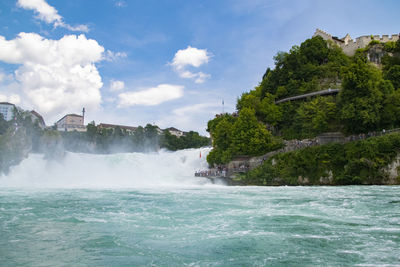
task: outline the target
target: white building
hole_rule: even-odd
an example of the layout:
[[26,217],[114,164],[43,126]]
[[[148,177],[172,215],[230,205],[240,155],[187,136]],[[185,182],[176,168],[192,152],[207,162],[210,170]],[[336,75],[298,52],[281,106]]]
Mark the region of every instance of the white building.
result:
[[13,119],[15,105],[7,102],[0,102],[0,114],[2,114],[4,119],[7,121],[9,121]]
[[165,131],[169,131],[171,135],[174,135],[178,137],[178,138],[185,135],[185,132],[182,131],[173,127],[171,127],[164,130]]
[[57,130],[60,131],[78,131],[82,132],[86,131],[86,127],[84,125],[84,117],[80,115],[74,114],[68,114],[61,118],[60,120],[56,122]]

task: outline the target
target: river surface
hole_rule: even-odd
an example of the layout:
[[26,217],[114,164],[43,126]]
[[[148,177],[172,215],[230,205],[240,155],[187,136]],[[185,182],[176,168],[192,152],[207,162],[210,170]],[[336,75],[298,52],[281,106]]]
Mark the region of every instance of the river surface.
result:
[[[101,182],[102,187],[94,187],[96,179],[80,177],[84,182],[78,183],[79,179],[71,177],[75,184],[68,184],[68,167],[75,166],[77,175],[81,175],[79,163],[82,159],[99,163],[101,172],[109,171],[106,162],[120,170],[130,165],[123,163],[132,157],[138,160],[138,155],[97,156],[71,155],[72,161],[44,169],[38,156],[30,157],[7,176],[0,179],[0,266],[380,266],[400,266],[400,186],[298,187],[232,187],[210,184],[201,180],[183,176],[176,180],[167,171],[170,165],[151,170],[157,179],[142,179],[152,181],[139,183],[140,176],[133,179],[139,186],[114,178],[109,181],[106,176],[112,176],[111,172],[95,175]],[[194,166],[199,167],[198,151],[183,152],[187,157],[182,164],[182,176]],[[152,155],[134,168],[140,175],[144,175],[141,165],[161,155]],[[160,168],[168,179],[156,187],[154,184],[159,177]],[[107,188],[111,181],[124,182],[122,186]],[[174,153],[163,156],[178,159],[183,155]],[[58,175],[63,178],[53,177],[55,181],[50,181],[48,175]],[[192,183],[182,184],[182,179],[191,179]],[[35,183],[28,177],[33,177],[42,184]],[[24,177],[23,169],[29,171]],[[163,166],[161,158],[158,162]]]

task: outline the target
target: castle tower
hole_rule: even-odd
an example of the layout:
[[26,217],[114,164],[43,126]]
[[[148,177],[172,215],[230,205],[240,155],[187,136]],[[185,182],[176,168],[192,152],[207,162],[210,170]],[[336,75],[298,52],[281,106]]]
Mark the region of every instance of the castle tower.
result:
[[349,34],[347,33],[345,37],[343,39],[345,45],[348,45],[350,41],[351,43],[353,41]]

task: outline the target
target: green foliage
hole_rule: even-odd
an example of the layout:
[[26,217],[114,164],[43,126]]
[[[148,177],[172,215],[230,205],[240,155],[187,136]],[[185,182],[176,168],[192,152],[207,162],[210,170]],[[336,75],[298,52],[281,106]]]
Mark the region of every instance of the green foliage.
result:
[[227,113],[224,114],[218,115],[214,118],[215,119],[209,121],[207,125],[207,130],[209,133],[213,133],[215,130],[215,129],[220,122],[221,121],[225,119],[232,123],[235,121],[235,117]]
[[6,121],[3,117],[3,114],[0,114],[0,135],[4,134],[10,126],[10,123]]
[[237,118],[227,116],[216,118],[214,122],[211,122],[213,130],[210,133],[213,139],[213,150],[208,155],[207,160],[210,165],[226,163],[230,161],[233,157],[241,155],[261,155],[278,147],[281,144],[273,138],[271,133],[266,128],[264,124],[260,123],[257,119],[254,109],[242,106]]
[[0,135],[0,173],[5,172],[3,173],[8,173],[10,166],[16,165],[26,157],[31,149],[31,144],[32,146],[31,139],[27,135],[26,130],[23,126],[19,127],[10,126],[3,135]]
[[271,133],[267,130],[265,126],[258,122],[255,113],[254,109],[248,108],[243,108],[239,113],[238,118],[233,125],[230,138],[231,138],[230,146],[232,150],[235,155],[260,155],[268,151],[272,143],[272,137]]
[[394,88],[398,89],[399,91],[400,87],[400,64],[398,65],[394,65],[388,68],[387,71],[384,72],[384,78],[388,80],[393,84]]
[[387,129],[389,129],[397,127],[400,125],[400,89],[386,95],[385,96],[383,103],[384,108],[382,114],[382,125]]
[[340,109],[340,119],[348,133],[356,133],[372,131],[380,127],[381,123],[381,118],[383,107],[384,95],[393,92],[393,86],[384,81],[380,72],[377,68],[360,60],[356,62],[351,64],[349,68],[345,69],[339,105]]
[[[216,164],[226,163],[237,155],[258,155],[271,150],[275,141],[271,133],[284,139],[296,139],[311,138],[325,132],[340,131],[346,134],[363,133],[378,130],[400,127],[400,42],[381,44],[377,41],[372,41],[365,49],[359,49],[353,57],[346,56],[340,47],[332,43],[328,43],[318,36],[305,41],[299,46],[293,46],[289,52],[278,52],[274,58],[275,64],[275,69],[268,68],[263,76],[260,84],[249,92],[243,93],[236,103],[239,117],[225,114],[208,122],[208,129],[213,139],[213,151],[209,154],[208,161],[211,165]],[[341,90],[339,95],[312,97],[305,99],[274,104],[276,100],[321,90],[329,88]],[[367,55],[370,48],[376,45],[381,45],[387,53],[382,60],[383,65],[381,69],[368,62]],[[348,166],[355,169],[367,166],[369,162],[361,161]]]
[[230,161],[232,158],[231,143],[232,145],[232,132],[234,123],[237,119],[229,115],[225,115],[216,118],[208,123],[213,142],[213,149],[207,157],[207,160],[210,165],[226,163]]
[[380,41],[378,40],[372,40],[368,45],[369,47],[373,46],[377,44],[380,44]]
[[335,122],[336,118],[337,110],[336,104],[332,96],[324,97],[319,96],[308,102],[304,102],[297,110],[296,121],[299,125],[299,129],[303,132],[302,137],[312,137],[318,134],[331,131],[335,127],[337,123]]
[[97,133],[97,127],[95,126],[95,122],[93,121],[87,125],[86,130],[86,135],[89,141],[94,141]]
[[275,70],[268,69],[264,76],[260,85],[261,89],[261,96],[263,97],[268,93],[274,95],[279,99],[291,96],[320,90],[324,82],[328,87],[332,83],[336,83],[340,78],[340,70],[342,66],[346,66],[350,63],[350,59],[336,46],[328,47],[327,42],[318,36],[307,40],[299,46],[293,46],[289,53],[280,52],[274,57],[275,63]]
[[384,44],[384,50],[387,52],[395,52],[396,50],[396,42],[387,42],[385,43]]
[[352,142],[345,144],[332,144],[307,148],[292,152],[277,155],[269,159],[261,166],[247,173],[242,179],[242,183],[253,185],[299,185],[305,182],[298,177],[307,178],[310,185],[319,185],[323,184],[338,185],[361,184],[382,184],[387,181],[388,175],[384,170],[395,158],[400,151],[400,134],[397,133],[368,139],[363,141]]
[[191,131],[180,137],[173,135],[167,130],[164,134],[163,141],[162,139],[161,147],[163,147],[169,150],[174,151],[182,149],[193,148],[198,148],[211,145],[210,144],[210,139],[206,137],[200,136],[197,132]]
[[[309,105],[300,101],[296,101],[292,103],[287,102],[276,105],[275,100],[330,88],[340,88],[340,83],[343,77],[342,69],[351,64],[351,59],[343,53],[339,47],[333,44],[329,44],[320,37],[315,37],[305,41],[299,46],[294,46],[289,53],[279,52],[275,58],[275,70],[267,69],[267,70],[259,87],[243,95],[238,101],[238,107],[245,106],[254,108],[258,119],[274,129],[273,133],[281,135],[284,139],[288,139],[309,137],[327,130],[340,130],[337,116],[333,113],[338,111],[335,98],[329,98],[329,106],[325,108],[323,103],[313,103]],[[318,112],[316,108],[322,108],[323,111]],[[322,114],[325,110],[329,114]],[[251,101],[247,100],[251,96]],[[256,98],[261,95],[260,99]],[[249,103],[246,105],[242,103]]]
[[88,124],[86,132],[62,132],[62,135],[66,149],[70,151],[89,153],[105,153],[128,152],[147,152],[156,151],[161,148],[165,148],[173,151],[181,149],[194,148],[210,145],[210,139],[206,137],[201,136],[196,132],[191,131],[185,135],[179,138],[166,131],[163,134],[158,127],[154,125],[148,124],[144,127],[140,126],[134,131],[130,132],[118,126],[114,128],[108,128],[96,127],[93,122]]

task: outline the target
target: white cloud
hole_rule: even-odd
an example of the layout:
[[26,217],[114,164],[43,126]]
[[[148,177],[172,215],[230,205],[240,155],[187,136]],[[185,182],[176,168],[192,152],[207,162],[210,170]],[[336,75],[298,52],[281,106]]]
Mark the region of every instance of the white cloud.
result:
[[201,72],[197,73],[195,81],[195,83],[204,83],[206,79],[208,79],[211,75],[203,73],[204,72]]
[[49,24],[53,23],[54,27],[62,27],[67,29],[71,31],[77,31],[88,32],[89,30],[87,25],[82,25],[72,26],[64,22],[62,16],[58,14],[58,12],[55,8],[51,6],[44,0],[18,0],[17,5],[23,9],[32,10],[36,13],[38,19],[42,20]]
[[89,32],[89,27],[86,25],[82,24],[74,26],[69,25],[64,23],[63,23],[61,24],[60,25],[60,26],[66,28],[71,31],[74,31],[87,32],[85,33]]
[[119,94],[119,107],[125,107],[129,106],[138,105],[151,106],[160,104],[164,102],[172,100],[177,99],[183,96],[183,86],[177,85],[161,84],[156,87],[150,88],[144,90],[133,92],[128,92]]
[[177,73],[178,73],[180,77],[188,79],[194,79],[196,83],[202,83],[211,76],[211,75],[200,72],[195,73],[185,69],[189,66],[197,68],[203,65],[208,63],[211,57],[210,53],[205,49],[199,49],[194,47],[188,46],[188,48],[182,50],[178,50],[175,55],[171,64]]
[[5,95],[0,94],[0,102],[7,102],[8,101],[8,97]]
[[121,58],[123,58],[127,57],[127,54],[124,52],[113,52],[109,50],[107,50],[104,54],[104,60],[109,61],[115,61]]
[[46,39],[39,35],[34,33],[20,33],[15,39],[7,40],[2,36],[0,36],[0,61],[7,63],[16,64],[20,65],[15,72],[15,79],[21,92],[22,99],[26,101],[37,110],[53,119],[68,112],[75,112],[79,111],[84,107],[92,110],[99,107],[101,100],[100,89],[103,84],[95,63],[101,61],[103,57],[104,48],[98,44],[96,40],[88,39],[82,34],[78,36],[74,35],[67,35],[59,40],[54,40]]
[[17,105],[21,102],[20,96],[16,94],[13,94],[9,96],[0,94],[0,102],[9,102],[14,104],[18,104]]
[[13,76],[10,74],[5,74],[1,68],[0,69],[0,86],[2,86],[8,82],[12,81],[13,80]]
[[115,80],[117,81],[113,80],[112,79],[110,86],[110,91],[119,91],[124,89],[125,87],[125,85],[123,81]]
[[210,112],[212,113],[216,112],[210,108],[214,108],[218,107],[219,104],[217,103],[200,103],[198,104],[197,104],[181,107],[173,110],[172,113],[177,116],[183,117],[191,114],[208,113]]
[[20,96],[16,94],[13,94],[8,97],[8,101],[14,104],[19,104],[21,100],[20,101]]

